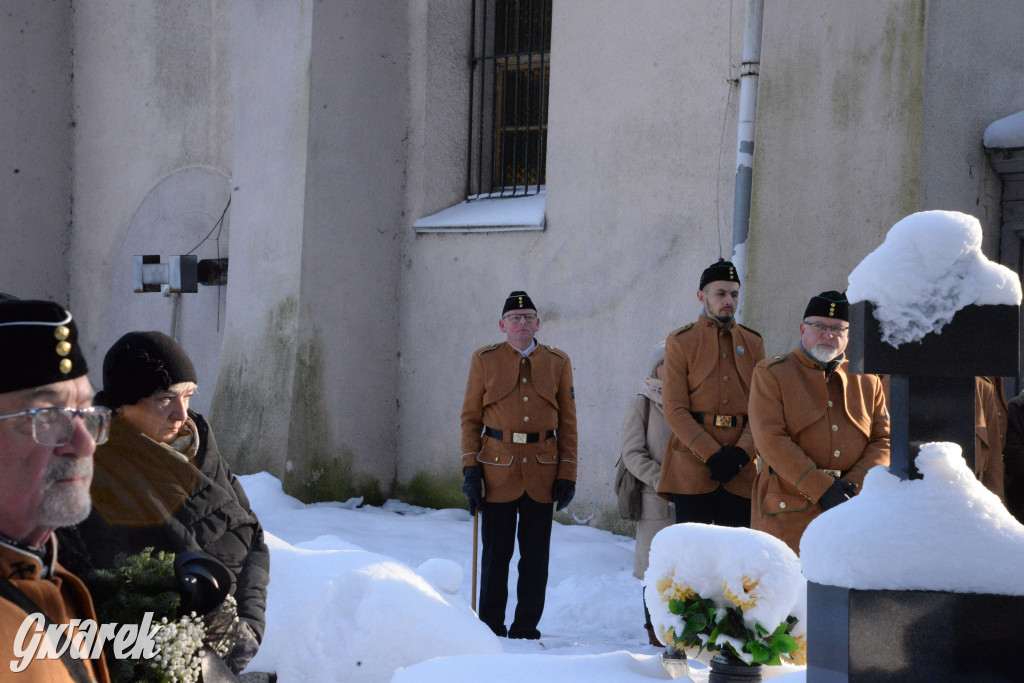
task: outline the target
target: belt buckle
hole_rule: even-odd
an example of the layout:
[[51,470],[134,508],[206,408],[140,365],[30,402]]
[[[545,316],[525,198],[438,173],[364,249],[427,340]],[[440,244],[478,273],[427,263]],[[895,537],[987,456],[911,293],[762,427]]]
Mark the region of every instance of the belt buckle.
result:
[[823,469],[824,472],[835,479],[840,479],[842,475],[842,471],[837,469]]
[[733,427],[733,416],[725,415],[719,415],[715,414],[715,427]]
[[527,433],[512,432],[512,443],[523,444],[527,443]]

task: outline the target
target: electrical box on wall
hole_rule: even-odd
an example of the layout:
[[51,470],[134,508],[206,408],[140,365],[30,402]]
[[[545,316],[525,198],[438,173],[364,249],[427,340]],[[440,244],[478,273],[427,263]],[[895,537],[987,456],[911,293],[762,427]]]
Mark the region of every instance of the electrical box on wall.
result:
[[171,293],[197,293],[199,283],[208,286],[219,286],[227,284],[228,259],[206,259],[199,261],[195,255],[171,255],[166,262],[161,262],[161,255],[133,255],[132,260],[132,284],[134,293],[160,292]]

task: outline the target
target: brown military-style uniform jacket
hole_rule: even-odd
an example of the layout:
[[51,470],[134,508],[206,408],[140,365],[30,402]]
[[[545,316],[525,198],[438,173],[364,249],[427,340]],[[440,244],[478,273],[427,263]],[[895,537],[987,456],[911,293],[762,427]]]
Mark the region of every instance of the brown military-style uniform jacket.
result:
[[[483,464],[486,501],[491,502],[507,502],[518,499],[524,492],[539,503],[553,503],[552,489],[556,479],[576,480],[577,465],[577,431],[572,370],[569,356],[558,349],[540,344],[525,358],[506,341],[478,349],[472,357],[462,413],[462,468]],[[503,433],[501,440],[482,434],[485,426]],[[523,434],[539,434],[538,440],[531,443],[517,443]]]
[[752,500],[751,528],[770,533],[787,543],[795,552],[799,552],[799,541],[807,525],[823,511],[817,502],[832,483],[834,474],[860,487],[868,470],[873,466],[890,464],[889,417],[880,380],[877,376],[850,374],[845,359],[828,378],[821,366],[799,349],[764,360],[754,370],[750,399],[750,421],[757,452],[761,459]]
[[1003,455],[1007,430],[1007,407],[1001,378],[976,377],[975,433],[975,473],[984,486],[1001,498],[1004,498],[1004,464]]
[[[9,545],[0,543],[0,572],[41,610],[53,624],[68,624],[70,619],[96,619],[91,598],[83,583],[54,561],[45,569],[39,557]],[[29,681],[35,683],[75,683],[62,659],[32,659],[25,670],[15,673],[10,668],[12,660],[20,665],[21,657],[15,655],[17,634],[29,614],[5,598],[0,598],[0,680]],[[95,660],[84,657],[80,659],[94,682],[110,683],[103,656]],[[26,636],[17,646],[29,649],[36,626],[34,624]],[[51,558],[57,553],[52,535],[48,542]]]
[[[703,463],[724,445],[734,445],[744,449],[752,459],[738,475],[724,485],[725,490],[749,499],[755,474],[753,440],[746,419],[751,376],[756,363],[765,357],[763,341],[758,333],[734,322],[722,325],[718,320],[702,315],[698,321],[673,331],[666,341],[663,392],[664,416],[673,433],[664,455],[657,493],[670,500],[672,494],[708,494],[722,485],[710,478],[710,471]],[[735,417],[733,426],[716,426],[716,416]],[[694,413],[702,414],[700,423]]]

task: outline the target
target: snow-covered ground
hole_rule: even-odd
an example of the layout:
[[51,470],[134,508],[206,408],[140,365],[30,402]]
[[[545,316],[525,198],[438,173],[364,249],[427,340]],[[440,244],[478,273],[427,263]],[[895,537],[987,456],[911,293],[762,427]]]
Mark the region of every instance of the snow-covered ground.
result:
[[[639,582],[631,576],[634,540],[585,526],[554,525],[546,609],[539,627],[543,635],[541,643],[496,638],[475,616],[469,606],[471,585],[472,518],[462,509],[431,510],[390,501],[382,507],[357,507],[359,501],[305,505],[283,493],[278,480],[264,473],[240,478],[266,530],[271,551],[271,580],[265,641],[249,670],[277,671],[281,683],[344,681],[390,681],[409,683],[462,681],[585,680],[590,683],[669,679],[660,664],[660,649],[646,644]],[[868,474],[862,494],[811,522],[801,544],[803,574],[810,580],[855,588],[929,589],[962,592],[1024,593],[1017,579],[1024,556],[1024,530],[967,469],[956,445],[928,444],[917,460],[922,480],[900,481],[880,467]],[[802,667],[763,667],[763,676],[785,683],[804,683]],[[860,552],[835,554],[829,550],[837,534],[855,540]],[[690,661],[694,683],[709,679],[705,661]],[[792,595],[759,598],[784,603],[783,613],[791,609]],[[514,597],[516,556],[509,583]]]
[[[344,681],[437,681],[486,680],[490,682],[535,680],[644,681],[669,679],[660,663],[660,649],[648,645],[643,619],[640,581],[632,577],[634,540],[589,527],[555,524],[552,537],[550,571],[541,643],[496,638],[470,610],[473,522],[466,509],[431,510],[390,501],[382,507],[356,507],[358,501],[305,505],[283,493],[279,481],[266,473],[240,477],[268,535],[271,552],[271,580],[265,641],[248,670],[277,670],[281,683]],[[789,673],[779,680],[792,683],[804,681],[802,670],[788,667],[765,674]],[[693,681],[701,683],[708,677],[706,663],[691,662]],[[517,554],[511,566],[509,624],[514,603]]]

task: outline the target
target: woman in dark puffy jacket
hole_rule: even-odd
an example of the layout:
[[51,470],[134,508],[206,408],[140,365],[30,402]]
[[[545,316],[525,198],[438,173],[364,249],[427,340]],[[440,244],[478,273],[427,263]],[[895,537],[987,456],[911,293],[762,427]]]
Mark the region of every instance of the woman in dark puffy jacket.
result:
[[225,661],[237,674],[255,654],[264,633],[267,587],[269,580],[269,554],[260,524],[243,489],[218,451],[211,429],[203,417],[189,409],[189,401],[196,388],[197,375],[190,359],[177,342],[159,331],[130,332],[117,341],[106,354],[103,367],[103,388],[94,401],[115,411],[107,443],[96,450],[92,489],[93,510],[89,518],[79,526],[73,543],[86,557],[82,563],[93,568],[111,568],[118,553],[135,554],[148,547],[175,553],[203,552],[222,562],[233,573],[240,633]]

